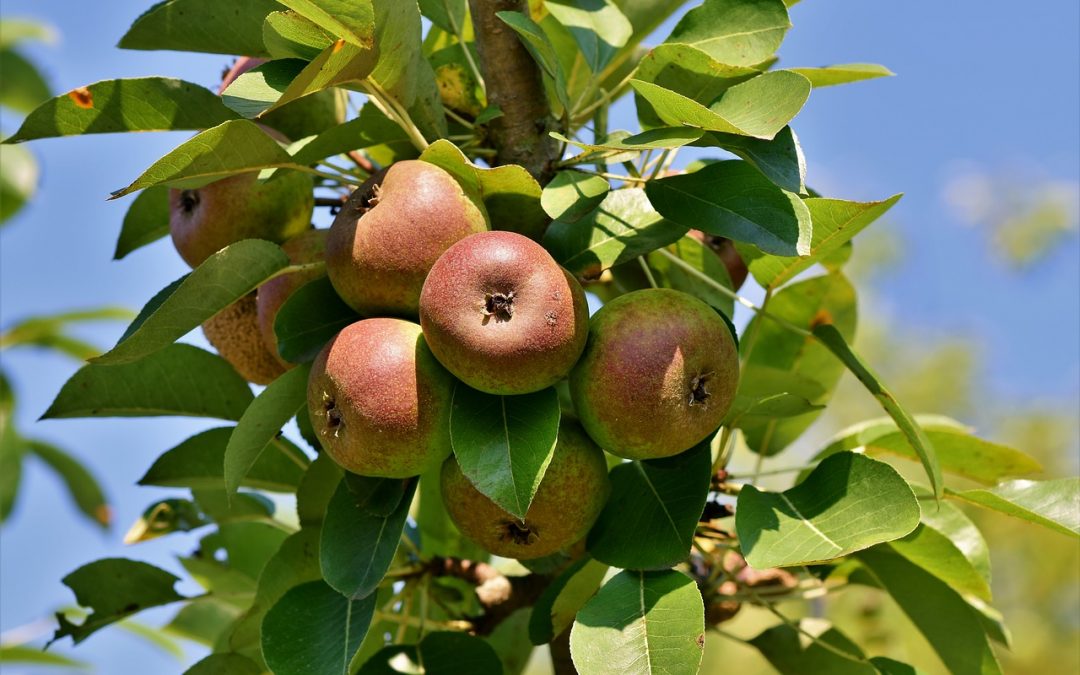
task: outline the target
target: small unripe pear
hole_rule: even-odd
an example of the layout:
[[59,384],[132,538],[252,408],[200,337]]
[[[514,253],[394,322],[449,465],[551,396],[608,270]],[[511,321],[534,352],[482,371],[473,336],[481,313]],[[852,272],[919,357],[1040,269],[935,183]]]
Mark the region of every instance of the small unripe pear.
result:
[[174,245],[181,256],[190,266],[196,267],[217,251],[240,240],[254,238],[280,243],[309,229],[314,203],[312,178],[306,174],[295,171],[280,171],[266,181],[259,180],[257,171],[224,178],[199,188],[170,191],[170,231]]
[[495,555],[519,559],[531,559],[549,555],[572,546],[586,535],[603,508],[611,489],[604,452],[572,421],[563,421],[560,426],[555,450],[524,519],[519,519],[503,509],[477,490],[463,473],[454,456],[446,460],[441,471],[441,489],[447,512],[462,534]]
[[486,215],[465,193],[452,175],[439,167],[421,160],[406,160],[390,165],[381,183],[368,190],[356,190],[334,220],[327,245],[327,266],[330,279],[339,296],[356,311],[367,316],[388,315],[416,318],[422,285],[433,264],[451,245],[471,234],[488,230]]
[[450,454],[449,417],[454,379],[432,355],[425,342],[419,325],[399,319],[375,318],[356,322],[343,329],[320,353],[314,361],[308,383],[308,406],[312,425],[325,452],[346,471],[366,476],[402,478],[418,475],[427,469],[436,467]]
[[554,260],[543,247],[522,235],[503,231],[476,233],[454,244],[435,263],[424,284],[420,299],[420,319],[428,344],[441,363],[466,384],[481,391],[503,395],[525,394],[549,387],[566,376],[584,350],[588,329],[588,305],[580,284]]
[[733,402],[738,383],[739,363],[734,337],[723,318],[712,307],[688,294],[668,289],[646,289],[619,296],[602,307],[591,319],[588,343],[582,357],[570,375],[570,391],[578,416],[589,435],[608,452],[628,459],[646,459],[670,456],[686,451],[716,430]]
[[233,303],[205,322],[202,327],[207,339],[224,359],[230,363],[239,374],[249,381],[261,385],[269,384],[284,372],[285,368],[267,346],[259,329],[256,295],[251,293]]
[[[325,275],[325,266],[313,269],[293,272],[276,277],[265,283],[257,289],[258,326],[264,341],[270,351],[286,369],[294,365],[279,357],[274,324],[278,312],[291,295],[302,286]],[[304,265],[316,263],[325,259],[325,244],[328,231],[312,229],[289,240],[282,245],[282,250],[287,254],[292,265]]]

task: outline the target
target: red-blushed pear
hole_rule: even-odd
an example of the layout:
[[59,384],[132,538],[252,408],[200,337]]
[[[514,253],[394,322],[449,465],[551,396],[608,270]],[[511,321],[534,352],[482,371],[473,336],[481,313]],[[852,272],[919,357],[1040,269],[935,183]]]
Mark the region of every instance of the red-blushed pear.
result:
[[308,384],[308,406],[312,425],[325,452],[346,471],[366,476],[402,478],[418,475],[427,469],[437,467],[450,453],[449,419],[454,379],[432,355],[425,342],[419,325],[401,319],[375,318],[358,321],[348,326],[326,345],[314,361]]
[[724,319],[712,307],[688,294],[668,289],[647,289],[619,296],[602,307],[591,319],[588,343],[583,356],[570,374],[570,391],[579,419],[590,436],[608,452],[628,459],[646,459],[670,456],[687,450],[716,430],[734,399],[739,377],[739,361],[734,339]]
[[254,238],[280,243],[309,229],[314,204],[313,181],[309,175],[295,171],[279,171],[267,181],[259,180],[257,172],[244,173],[219,180],[199,188],[170,191],[170,231],[174,245],[181,256],[190,266],[196,267],[217,251],[240,240]]
[[691,229],[688,234],[707,246],[722,260],[727,270],[733,289],[738,290],[744,283],[748,275],[748,267],[739,254],[733,241],[727,238],[707,234],[699,230]]
[[452,520],[464,535],[493,554],[509,558],[528,559],[546,556],[570,547],[586,535],[600,513],[611,491],[607,464],[603,452],[581,429],[575,422],[564,420],[560,425],[557,442],[552,458],[523,521],[503,509],[477,490],[463,473],[454,457],[448,458],[442,467],[441,488],[444,504]]
[[[277,338],[274,329],[274,322],[281,307],[292,294],[303,285],[325,275],[325,267],[320,266],[312,269],[293,272],[276,277],[260,286],[257,291],[258,325],[262,338],[270,351],[284,367],[291,368],[293,364],[287,362],[278,355]],[[283,251],[287,254],[292,265],[307,265],[317,263],[325,259],[325,248],[328,231],[312,229],[289,240],[282,245]]]
[[559,266],[544,248],[523,235],[502,231],[473,234],[450,247],[435,263],[425,281],[420,298],[420,321],[432,352],[455,376],[473,388],[493,394],[510,395],[534,392],[554,384],[568,374],[584,349],[588,332],[588,307],[584,292],[575,278]]
[[203,323],[203,332],[207,339],[223,358],[230,363],[239,374],[249,381],[261,385],[268,384],[285,372],[285,367],[265,343],[259,329],[256,296],[253,292],[236,301]]
[[404,160],[390,166],[381,183],[356,190],[334,219],[327,245],[327,266],[330,279],[339,296],[356,311],[366,316],[387,315],[416,318],[422,285],[433,264],[452,245],[468,235],[488,230],[486,215],[463,191],[452,175],[435,165],[419,160]]

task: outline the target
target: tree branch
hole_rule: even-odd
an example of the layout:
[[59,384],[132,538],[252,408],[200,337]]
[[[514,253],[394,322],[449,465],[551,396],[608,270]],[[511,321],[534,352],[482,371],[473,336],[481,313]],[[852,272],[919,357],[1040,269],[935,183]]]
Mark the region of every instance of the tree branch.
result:
[[433,572],[438,576],[450,576],[461,579],[476,586],[476,593],[481,605],[484,609],[484,615],[472,621],[476,633],[480,635],[488,635],[504,620],[517,610],[533,605],[550,582],[550,577],[534,574],[506,577],[489,564],[454,558],[434,558],[431,564]]
[[553,164],[558,159],[559,145],[548,133],[555,125],[545,93],[539,68],[514,31],[495,15],[502,11],[517,11],[528,15],[528,3],[524,0],[469,0],[470,7],[489,105],[497,106],[504,114],[490,123],[497,152],[495,164],[520,164],[542,183],[553,173]]

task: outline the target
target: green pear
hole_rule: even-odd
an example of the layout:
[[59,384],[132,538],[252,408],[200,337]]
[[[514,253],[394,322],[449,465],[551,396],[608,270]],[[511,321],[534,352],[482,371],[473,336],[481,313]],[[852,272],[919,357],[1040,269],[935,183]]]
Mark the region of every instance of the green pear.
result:
[[417,316],[421,287],[435,261],[452,245],[468,235],[488,230],[486,213],[465,194],[453,176],[435,165],[419,160],[404,160],[391,165],[380,184],[356,190],[334,219],[327,245],[327,269],[334,288],[346,303],[364,316],[391,315],[412,318]]
[[611,491],[606,460],[603,451],[573,422],[564,420],[560,425],[555,450],[524,519],[519,519],[503,509],[477,490],[463,473],[454,457],[448,458],[443,465],[440,484],[445,507],[453,522],[464,535],[493,554],[509,558],[530,559],[550,555],[572,546],[586,535],[600,513]]
[[467,385],[488,393],[504,395],[524,394],[547,388],[565,377],[580,357],[588,334],[588,305],[581,285],[541,246],[525,236],[500,230],[473,234],[450,247],[437,261],[426,278],[420,297],[420,321],[430,348],[443,365]]
[[309,229],[314,204],[313,181],[309,175],[295,171],[278,171],[268,180],[259,180],[258,172],[244,173],[219,180],[199,188],[170,190],[170,231],[174,245],[181,256],[190,266],[196,267],[217,251],[240,240],[254,238],[280,243]]
[[608,452],[629,459],[647,459],[671,456],[687,450],[716,430],[733,402],[738,383],[739,365],[736,343],[726,322],[711,306],[685,293],[668,289],[646,289],[619,296],[602,307],[591,319],[589,339],[584,354],[570,375],[570,392],[578,416],[589,435]]
[[450,454],[449,418],[454,379],[432,355],[425,342],[419,325],[399,319],[376,318],[359,321],[348,326],[327,344],[314,361],[308,383],[308,407],[312,426],[325,452],[345,470],[365,476],[403,478],[417,475],[437,466]]

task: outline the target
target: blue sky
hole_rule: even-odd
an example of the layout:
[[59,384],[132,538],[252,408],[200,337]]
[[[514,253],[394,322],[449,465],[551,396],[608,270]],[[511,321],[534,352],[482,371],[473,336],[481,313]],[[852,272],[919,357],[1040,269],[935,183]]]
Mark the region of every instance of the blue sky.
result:
[[[875,200],[901,191],[907,195],[878,227],[893,228],[903,243],[906,265],[883,279],[877,293],[900,328],[924,334],[970,338],[988,363],[985,385],[1022,404],[1044,397],[1075,399],[1080,395],[1080,245],[1075,235],[1038,268],[1018,274],[988,260],[988,232],[962,223],[943,198],[943,188],[965,165],[992,174],[1020,173],[1077,184],[1080,179],[1080,2],[1048,0],[1018,10],[1015,3],[970,0],[932,3],[873,3],[862,0],[807,0],[792,9],[794,27],[781,50],[782,65],[807,66],[868,60],[889,66],[899,77],[816,91],[795,124],[808,158],[808,182],[832,197]],[[159,419],[111,421],[80,420],[33,423],[76,366],[54,355],[20,351],[3,357],[20,399],[17,419],[23,431],[48,439],[82,457],[104,479],[115,506],[116,529],[104,535],[75,518],[52,475],[30,464],[18,513],[4,530],[0,552],[0,630],[10,630],[74,600],[58,579],[81,564],[103,556],[131,556],[179,571],[173,555],[191,549],[195,539],[172,538],[125,549],[120,542],[123,532],[147,504],[173,491],[132,487],[156,456],[212,422]],[[105,304],[138,308],[156,291],[187,270],[166,240],[117,262],[110,259],[128,199],[109,203],[104,198],[190,134],[182,132],[104,136],[42,141],[31,145],[44,167],[38,200],[0,234],[0,325],[27,315]],[[225,56],[119,51],[113,45],[150,0],[115,0],[93,3],[4,0],[3,15],[39,17],[58,27],[60,43],[31,49],[57,93],[101,79],[154,75],[177,76],[212,88],[228,60]],[[105,630],[74,651],[99,666],[99,672],[181,672],[184,667],[125,634]],[[115,324],[89,327],[83,335],[106,347],[124,328]],[[632,109],[624,103],[613,115],[612,127],[633,127]],[[4,134],[14,131],[14,121],[3,119]],[[146,616],[161,622],[168,612]]]

